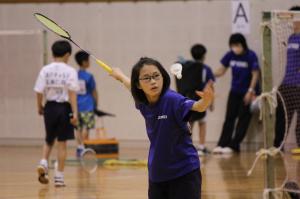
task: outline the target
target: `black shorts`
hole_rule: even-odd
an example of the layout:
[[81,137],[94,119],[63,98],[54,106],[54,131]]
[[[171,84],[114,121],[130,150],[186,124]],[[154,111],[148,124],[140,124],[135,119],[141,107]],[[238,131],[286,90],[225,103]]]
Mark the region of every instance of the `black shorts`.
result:
[[190,199],[201,199],[201,184],[202,180],[200,168],[195,170],[185,175],[175,179],[169,181],[156,183],[152,182],[149,181],[148,198],[151,199],[185,199],[183,198]]
[[67,102],[62,103],[52,102],[47,102],[44,109],[44,119],[46,131],[46,143],[52,145],[57,137],[58,142],[59,141],[65,141],[70,139],[74,139],[74,127],[70,122],[70,117],[71,113],[72,113],[70,104]]
[[190,115],[189,122],[194,122],[200,120],[202,120],[206,115],[206,111],[202,112],[191,111]]

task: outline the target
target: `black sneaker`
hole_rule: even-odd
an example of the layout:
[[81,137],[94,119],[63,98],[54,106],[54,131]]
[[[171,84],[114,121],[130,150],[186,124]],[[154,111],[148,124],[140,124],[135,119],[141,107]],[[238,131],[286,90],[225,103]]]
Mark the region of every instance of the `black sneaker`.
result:
[[[292,181],[288,181],[284,186],[284,188],[291,190],[299,191],[300,189],[297,183]],[[300,199],[300,194],[298,193],[289,192],[287,191],[291,199]]]

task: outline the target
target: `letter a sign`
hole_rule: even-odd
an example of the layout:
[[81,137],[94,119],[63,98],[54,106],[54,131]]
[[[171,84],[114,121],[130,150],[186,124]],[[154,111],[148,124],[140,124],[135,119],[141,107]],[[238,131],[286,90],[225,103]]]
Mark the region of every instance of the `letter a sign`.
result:
[[247,0],[232,0],[232,32],[235,33],[237,32],[245,34],[249,34],[250,32],[250,16],[249,1]]

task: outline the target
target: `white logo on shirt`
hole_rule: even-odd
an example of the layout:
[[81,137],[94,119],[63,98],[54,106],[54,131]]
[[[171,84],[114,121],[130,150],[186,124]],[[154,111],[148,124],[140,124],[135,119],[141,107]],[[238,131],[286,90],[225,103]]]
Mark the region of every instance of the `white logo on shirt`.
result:
[[167,115],[160,115],[162,116],[158,116],[158,120],[167,119]]
[[79,89],[78,94],[81,95],[85,95],[87,93],[86,88],[86,82],[83,80],[79,80]]
[[297,43],[289,43],[288,45],[288,49],[292,49],[297,50],[299,49],[299,44]]
[[231,61],[230,62],[230,66],[232,67],[247,68],[248,68],[248,63],[243,61],[237,61],[233,60]]

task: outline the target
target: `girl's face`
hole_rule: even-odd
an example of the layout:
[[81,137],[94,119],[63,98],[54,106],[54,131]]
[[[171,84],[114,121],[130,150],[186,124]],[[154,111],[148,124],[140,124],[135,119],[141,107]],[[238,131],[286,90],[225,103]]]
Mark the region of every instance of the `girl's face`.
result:
[[236,55],[242,55],[244,51],[242,44],[238,43],[240,44],[233,44],[231,45],[231,49],[234,53]]
[[149,102],[152,103],[156,102],[159,98],[160,95],[162,91],[163,85],[163,79],[162,75],[159,70],[155,65],[145,65],[141,68],[139,76],[139,83],[138,88],[143,90]]

